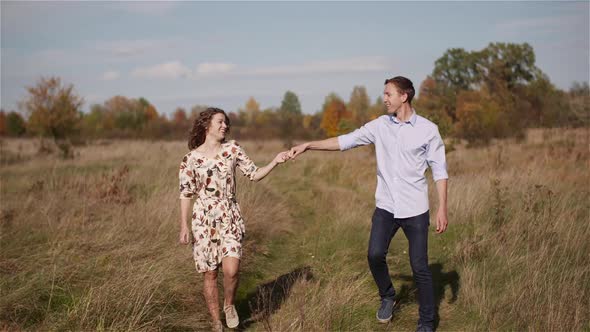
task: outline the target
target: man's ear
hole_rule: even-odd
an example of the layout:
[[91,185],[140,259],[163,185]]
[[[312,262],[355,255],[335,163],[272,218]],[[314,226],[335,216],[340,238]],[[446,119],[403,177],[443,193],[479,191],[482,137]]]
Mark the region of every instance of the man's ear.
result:
[[408,95],[409,94],[405,93],[401,95],[402,103],[406,103],[408,99]]

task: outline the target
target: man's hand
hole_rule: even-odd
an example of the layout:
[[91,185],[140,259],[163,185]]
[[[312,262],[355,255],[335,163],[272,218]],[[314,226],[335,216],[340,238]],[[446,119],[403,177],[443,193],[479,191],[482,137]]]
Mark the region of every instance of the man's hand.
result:
[[437,212],[436,219],[436,233],[441,234],[439,233],[443,233],[446,230],[448,225],[447,212],[446,208],[439,208]]
[[289,152],[289,158],[291,159],[295,159],[297,156],[306,151],[309,145],[308,143],[304,143],[302,144],[301,144],[291,148]]

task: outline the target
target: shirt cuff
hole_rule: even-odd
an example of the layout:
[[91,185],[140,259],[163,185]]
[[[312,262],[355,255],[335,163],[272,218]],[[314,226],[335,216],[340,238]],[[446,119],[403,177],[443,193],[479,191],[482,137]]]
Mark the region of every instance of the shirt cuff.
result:
[[354,143],[347,133],[346,135],[342,135],[338,136],[338,140],[340,151],[345,151],[350,149],[354,147]]
[[449,177],[448,174],[446,170],[438,170],[440,171],[433,172],[433,179],[435,182],[439,180],[446,179],[450,178]]

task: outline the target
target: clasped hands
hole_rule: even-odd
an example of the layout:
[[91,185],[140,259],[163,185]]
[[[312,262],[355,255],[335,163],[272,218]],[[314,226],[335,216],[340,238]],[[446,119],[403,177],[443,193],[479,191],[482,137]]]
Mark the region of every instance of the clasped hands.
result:
[[308,147],[308,143],[304,143],[293,147],[290,150],[281,152],[274,158],[274,161],[279,164],[285,162],[289,160],[293,160],[299,155],[305,151],[306,151]]

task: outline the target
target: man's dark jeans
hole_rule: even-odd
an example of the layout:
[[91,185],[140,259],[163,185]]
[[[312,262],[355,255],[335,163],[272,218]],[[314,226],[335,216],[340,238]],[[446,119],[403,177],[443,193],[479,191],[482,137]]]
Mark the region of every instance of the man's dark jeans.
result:
[[434,292],[431,272],[428,266],[428,228],[430,223],[428,211],[420,215],[408,218],[394,218],[393,214],[380,208],[376,208],[372,218],[372,224],[368,252],[368,259],[371,272],[378,287],[381,298],[394,298],[395,294],[386,261],[386,257],[391,240],[398,230],[401,227],[409,243],[409,256],[414,279],[418,289],[419,311],[420,318],[418,323],[432,327],[434,323],[435,310],[434,303]]

